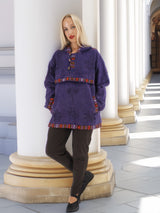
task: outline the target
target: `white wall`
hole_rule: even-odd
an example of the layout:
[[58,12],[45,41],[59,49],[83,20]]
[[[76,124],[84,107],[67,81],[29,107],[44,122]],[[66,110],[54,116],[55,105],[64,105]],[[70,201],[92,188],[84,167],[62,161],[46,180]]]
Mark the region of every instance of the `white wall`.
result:
[[7,47],[14,46],[14,20],[13,5],[13,1],[15,0],[0,0],[0,47]]
[[[14,45],[14,0],[0,0],[0,47],[13,47]],[[63,6],[62,12],[60,13],[59,11],[59,17],[63,14],[67,13],[71,13],[73,12],[77,14],[81,19],[82,17],[82,11],[81,0],[71,0],[69,1],[59,0],[58,4],[55,0],[51,0],[56,2],[54,6],[58,8]],[[36,6],[35,4],[35,8],[36,10]],[[57,16],[54,17],[57,18]],[[73,6],[70,6],[71,5]]]

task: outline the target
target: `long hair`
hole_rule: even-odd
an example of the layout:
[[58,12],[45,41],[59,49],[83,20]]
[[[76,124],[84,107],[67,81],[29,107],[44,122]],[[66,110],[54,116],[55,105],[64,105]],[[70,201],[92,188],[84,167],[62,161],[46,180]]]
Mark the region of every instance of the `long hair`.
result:
[[81,21],[76,15],[72,14],[68,14],[64,16],[61,21],[60,26],[60,35],[61,45],[61,49],[64,49],[67,45],[71,44],[70,43],[66,37],[64,33],[63,27],[63,23],[64,19],[68,17],[71,18],[77,30],[77,42],[78,46],[82,47],[83,46],[91,46],[88,43],[84,28]]

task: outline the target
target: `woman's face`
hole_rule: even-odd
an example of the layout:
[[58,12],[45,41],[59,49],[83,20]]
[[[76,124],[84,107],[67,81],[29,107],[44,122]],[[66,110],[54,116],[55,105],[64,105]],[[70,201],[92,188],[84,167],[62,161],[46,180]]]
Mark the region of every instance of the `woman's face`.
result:
[[74,43],[77,42],[77,31],[76,27],[73,22],[72,19],[73,18],[67,17],[63,20],[62,26],[63,24],[63,30],[66,37],[69,41],[70,43]]

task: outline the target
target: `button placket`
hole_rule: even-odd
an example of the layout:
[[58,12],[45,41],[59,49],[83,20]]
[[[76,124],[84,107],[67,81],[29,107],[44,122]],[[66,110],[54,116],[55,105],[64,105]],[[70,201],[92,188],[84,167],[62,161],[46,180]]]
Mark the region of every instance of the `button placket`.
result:
[[70,52],[69,56],[69,60],[68,58],[69,63],[68,70],[70,70],[74,68],[75,68],[75,54],[71,54]]
[[[71,50],[71,49],[68,45],[67,50],[67,52],[69,56],[68,61],[69,62],[68,71],[75,68],[75,61],[76,53],[72,53]],[[80,50],[80,47],[79,50],[77,52],[81,51]]]

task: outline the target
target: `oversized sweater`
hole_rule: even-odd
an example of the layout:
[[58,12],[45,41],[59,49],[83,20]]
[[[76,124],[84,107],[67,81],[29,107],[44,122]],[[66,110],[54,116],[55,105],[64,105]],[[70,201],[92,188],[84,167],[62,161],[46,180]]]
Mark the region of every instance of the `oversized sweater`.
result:
[[97,128],[101,126],[101,119],[100,112],[105,108],[106,91],[105,87],[109,85],[109,80],[108,73],[106,69],[105,64],[99,52],[95,49],[91,47],[81,47],[77,53],[71,53],[71,47],[67,47],[62,50],[57,50],[54,54],[49,63],[48,67],[48,71],[44,82],[46,90],[46,100],[45,107],[51,111],[52,115],[51,119],[49,123],[49,127],[58,128],[83,129],[92,129]]

